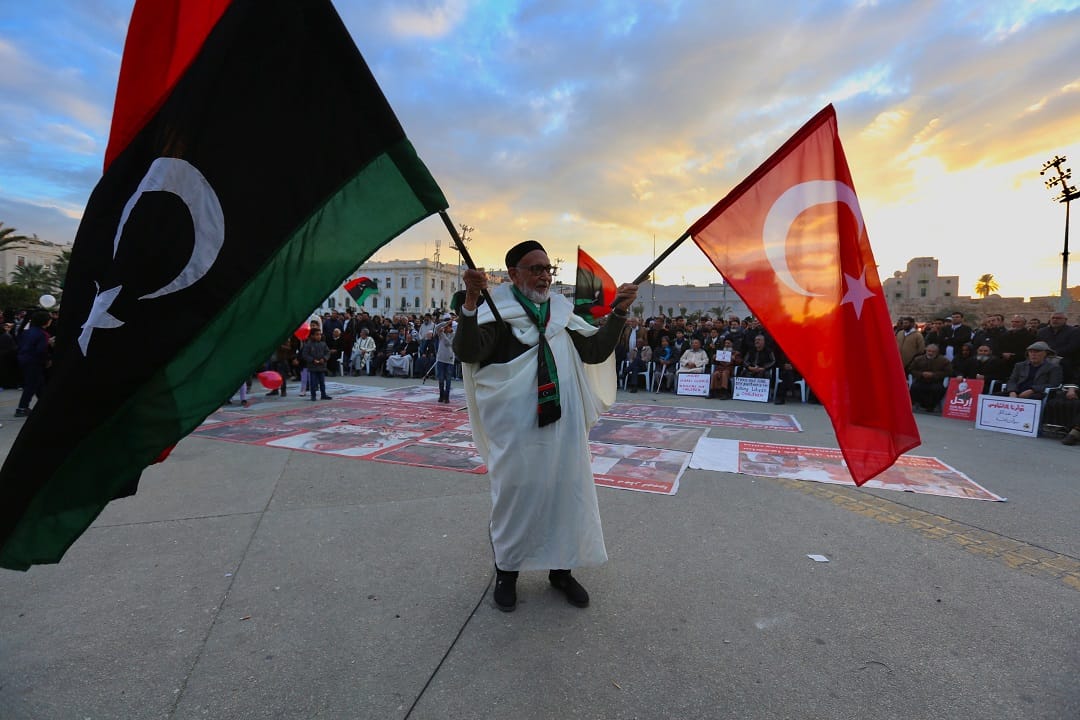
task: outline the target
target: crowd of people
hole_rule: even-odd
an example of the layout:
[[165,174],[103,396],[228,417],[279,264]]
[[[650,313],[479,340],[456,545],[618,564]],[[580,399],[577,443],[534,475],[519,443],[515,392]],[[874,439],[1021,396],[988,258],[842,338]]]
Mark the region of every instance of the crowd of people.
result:
[[[914,317],[900,317],[894,329],[901,360],[909,380],[913,410],[938,413],[951,377],[983,380],[985,393],[1045,400],[1044,421],[1070,429],[1063,442],[1080,445],[1080,326],[1070,325],[1065,312],[1053,312],[1045,324],[1035,317],[988,315],[976,326],[968,324],[962,311],[918,323]],[[279,372],[287,382],[269,395],[286,395],[289,380],[301,383],[300,392],[326,399],[325,375],[339,375],[423,378],[433,374],[439,382],[440,402],[449,402],[450,382],[461,377],[461,365],[451,349],[459,317],[452,311],[380,316],[352,308],[325,313],[310,323],[311,334],[303,341],[295,333],[282,340],[265,367]],[[797,392],[801,376],[757,318],[697,319],[659,315],[651,318],[628,317],[614,354],[622,383],[631,394],[643,389],[675,392],[679,373],[708,373],[711,398],[731,399],[736,375],[769,379],[773,384],[773,403],[783,404]],[[31,402],[45,384],[59,318],[55,311],[29,309],[0,312],[0,387],[23,389],[15,416],[28,416]]]
[[784,404],[796,389],[801,376],[756,318],[731,316],[727,320],[670,318],[661,315],[653,318],[641,319],[632,317],[628,319],[616,350],[616,360],[627,389],[633,394],[643,387],[643,380],[651,383],[650,390],[676,392],[678,375],[682,373],[706,374],[710,376],[709,397],[728,400],[733,396],[734,376],[739,375],[775,381],[773,396],[775,404]]
[[300,382],[300,393],[310,392],[312,398],[330,399],[325,390],[325,375],[374,376],[420,378],[433,374],[439,382],[440,402],[449,402],[450,382],[461,377],[460,364],[451,350],[457,320],[455,314],[449,312],[414,315],[373,316],[362,310],[348,309],[344,312],[328,312],[308,323],[309,333],[305,339],[294,333],[283,339],[267,363],[267,369],[278,372],[285,381],[281,388],[269,391],[269,395],[287,395],[288,381]]
[[1057,310],[1044,325],[1037,319],[1014,315],[1006,322],[1002,314],[987,315],[977,327],[967,324],[963,312],[954,312],[948,317],[934,318],[920,327],[912,316],[901,318],[896,328],[897,346],[910,381],[910,394],[914,409],[935,413],[939,411],[950,377],[984,381],[984,393],[1045,401],[1042,416],[1044,423],[1066,428],[1068,432],[1062,442],[1068,445],[1080,444],[1080,402],[1077,390],[1080,383],[1080,327],[1068,324],[1068,315]]

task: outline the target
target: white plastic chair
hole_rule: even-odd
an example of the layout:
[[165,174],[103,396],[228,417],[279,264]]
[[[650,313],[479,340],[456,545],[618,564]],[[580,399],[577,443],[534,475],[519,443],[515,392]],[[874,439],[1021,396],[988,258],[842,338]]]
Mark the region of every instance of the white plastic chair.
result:
[[[805,379],[802,378],[794,382],[800,389],[801,399],[803,404],[808,403],[808,387]],[[773,388],[772,393],[775,399],[775,394],[780,386],[781,378],[780,379],[781,369],[780,367],[774,367]],[[910,375],[909,377],[909,387],[910,385]]]

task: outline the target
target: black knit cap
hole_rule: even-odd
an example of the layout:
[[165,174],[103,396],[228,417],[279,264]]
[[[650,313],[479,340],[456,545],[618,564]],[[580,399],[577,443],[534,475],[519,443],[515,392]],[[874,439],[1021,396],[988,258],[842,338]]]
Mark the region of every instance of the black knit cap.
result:
[[505,259],[507,269],[516,267],[522,258],[529,253],[536,250],[546,251],[541,244],[533,240],[527,240],[512,247],[506,254]]

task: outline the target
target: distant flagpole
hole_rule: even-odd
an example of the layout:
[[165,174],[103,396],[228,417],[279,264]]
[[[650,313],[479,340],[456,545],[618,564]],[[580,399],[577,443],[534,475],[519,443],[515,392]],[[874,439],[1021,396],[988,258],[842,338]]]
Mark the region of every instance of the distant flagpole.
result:
[[[639,285],[646,280],[659,264],[662,262],[686,240],[691,236],[688,230],[673,242],[661,255],[657,257],[637,276],[633,282],[634,285]],[[614,308],[622,300],[622,296],[617,296],[610,306]]]
[[[439,214],[443,221],[445,226],[467,266],[470,269],[476,270],[477,268],[456,228],[448,214],[445,210],[440,210]],[[502,319],[498,311],[487,290],[485,289],[481,291],[484,300],[488,303],[497,322],[502,322]]]

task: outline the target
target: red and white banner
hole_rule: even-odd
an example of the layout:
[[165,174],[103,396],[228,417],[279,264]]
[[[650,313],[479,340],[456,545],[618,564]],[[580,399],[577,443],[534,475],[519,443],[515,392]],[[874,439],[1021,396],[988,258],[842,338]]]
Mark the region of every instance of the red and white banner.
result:
[[973,421],[977,418],[978,398],[982,393],[985,381],[978,379],[951,378],[944,401],[942,413],[944,417]]

